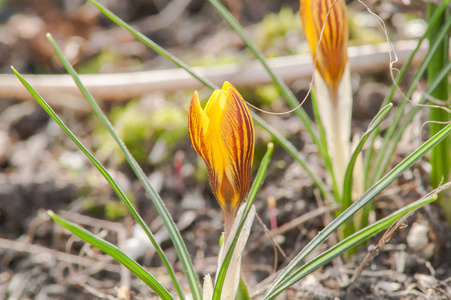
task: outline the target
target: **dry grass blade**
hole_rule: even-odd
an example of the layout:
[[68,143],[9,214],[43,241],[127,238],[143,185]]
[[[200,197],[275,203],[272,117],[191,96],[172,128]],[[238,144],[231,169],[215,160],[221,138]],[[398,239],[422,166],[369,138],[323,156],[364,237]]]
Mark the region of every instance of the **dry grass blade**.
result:
[[25,243],[20,242],[12,240],[0,238],[0,248],[2,248],[16,251],[17,252],[26,252],[32,254],[46,254],[56,259],[61,261],[86,267],[91,267],[96,264],[101,264],[103,269],[107,271],[119,272],[119,267],[120,266],[102,262],[89,258],[62,252],[52,249],[37,245]]
[[284,233],[293,229],[314,218],[325,214],[329,214],[339,209],[340,207],[337,203],[329,206],[323,206],[316,209],[294,219],[278,227],[277,229],[268,231],[269,235],[265,234],[258,240],[252,244],[246,247],[246,253],[248,253],[259,247],[260,245],[271,237],[272,241],[276,236]]
[[262,226],[264,230],[265,234],[271,241],[273,245],[274,249],[274,257],[275,255],[274,262],[273,272],[274,274],[277,270],[278,252],[279,251],[282,255],[287,261],[289,259],[285,252],[280,246],[274,239],[267,227],[264,223],[263,221],[257,213],[256,216],[257,219]]
[[[370,261],[376,257],[389,241],[392,237],[395,231],[399,228],[403,228],[407,226],[407,219],[415,212],[410,212],[398,221],[389,227],[375,246],[371,247],[371,248],[365,258],[362,262],[359,267],[353,275],[349,282],[349,284],[353,283],[362,272],[363,272],[364,268],[368,265]],[[440,193],[440,192],[445,190],[451,187],[451,182],[447,182],[424,196],[420,199],[424,199],[434,194]]]
[[407,227],[407,223],[406,222],[407,218],[411,216],[414,212],[411,212],[388,228],[379,241],[375,246],[369,246],[369,252],[352,277],[349,281],[349,284],[353,283],[357,278],[363,271],[365,267],[369,264],[370,261],[376,257],[389,241],[397,229]]

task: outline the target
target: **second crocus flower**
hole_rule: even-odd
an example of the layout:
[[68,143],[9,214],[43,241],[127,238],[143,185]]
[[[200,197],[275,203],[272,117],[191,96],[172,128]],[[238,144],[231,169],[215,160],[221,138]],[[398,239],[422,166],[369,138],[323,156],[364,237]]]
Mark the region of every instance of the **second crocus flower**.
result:
[[341,0],[300,0],[300,11],[304,32],[311,49],[312,57],[315,64],[314,84],[318,108],[325,133],[330,157],[331,155],[334,176],[341,194],[345,174],[350,154],[350,138],[352,103],[352,95],[347,50],[347,44],[349,36],[348,29],[348,24],[345,1]]

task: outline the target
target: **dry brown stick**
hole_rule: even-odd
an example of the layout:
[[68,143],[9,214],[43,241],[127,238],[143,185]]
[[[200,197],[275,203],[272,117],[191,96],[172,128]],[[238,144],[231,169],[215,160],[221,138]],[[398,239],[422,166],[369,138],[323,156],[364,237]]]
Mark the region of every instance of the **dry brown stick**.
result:
[[270,275],[262,281],[253,286],[251,290],[249,291],[251,299],[253,299],[262,294],[265,293],[268,288],[274,281],[279,274],[280,274],[281,270],[277,271],[277,272]]
[[[362,262],[359,267],[355,272],[349,282],[349,284],[355,281],[359,275],[363,272],[364,268],[368,265],[370,261],[376,257],[389,241],[393,235],[396,230],[402,226],[408,226],[406,221],[408,217],[412,215],[416,211],[413,211],[408,213],[395,223],[390,226],[384,233],[376,245],[371,249]],[[434,194],[437,194],[451,187],[451,181],[440,186],[421,198],[424,199]]]
[[275,255],[273,272],[274,274],[277,270],[278,252],[277,250],[279,250],[283,257],[288,261],[289,259],[285,252],[283,250],[278,243],[274,240],[273,236],[271,236],[270,232],[267,227],[264,223],[263,221],[257,213],[256,215],[257,219],[262,226],[264,230],[265,233],[271,241],[273,245],[274,249],[274,253]]
[[328,213],[330,213],[340,208],[340,206],[336,204],[331,204],[333,205],[320,207],[312,211],[308,212],[297,218],[292,220],[291,221],[280,226],[275,230],[271,230],[270,233],[273,236],[281,234],[286,232],[318,216]]
[[[336,204],[332,204],[334,205],[321,207],[307,213],[280,226],[276,229],[268,232],[271,237],[275,237],[276,236],[284,233],[295,228],[308,221],[314,218],[323,214],[332,212],[340,208],[340,206]],[[262,236],[261,235],[260,239],[255,242],[245,249],[247,251],[251,251],[256,248],[262,243],[268,239],[268,237],[266,234]]]
[[[81,75],[81,79],[88,90],[96,97],[111,100],[120,100],[132,98],[156,91],[171,91],[183,89],[198,89],[203,85],[182,69],[167,69],[138,72],[107,74],[95,74]],[[194,68],[195,72],[219,85],[228,79],[237,87],[272,83],[271,79],[258,61],[254,60],[246,63],[207,67],[200,67]],[[352,72],[373,72],[384,68],[388,70],[389,66],[388,50],[386,44],[378,44],[353,47],[349,48],[348,53],[350,65]],[[28,82],[45,98],[64,105],[67,98],[61,98],[60,95],[81,95],[78,89],[69,75],[24,75]],[[271,69],[285,81],[292,81],[300,79],[310,79],[312,75],[312,63],[310,54],[305,54],[267,59]],[[5,98],[9,97],[25,99],[31,99],[30,95],[15,76],[11,74],[0,74],[0,97]],[[397,65],[402,64],[406,61],[417,44],[417,40],[406,40],[393,43],[399,61]],[[427,51],[427,45],[423,44],[413,60],[414,64],[420,63]]]
[[[52,257],[58,260],[87,267],[92,267],[94,264],[99,263],[99,261],[62,252],[52,249],[44,247],[37,245],[19,242],[12,240],[0,238],[0,248],[8,249],[19,252],[26,252],[35,254],[48,253]],[[119,266],[108,264],[105,269],[112,272],[119,272]],[[103,264],[105,262],[101,262]]]
[[68,211],[61,211],[57,213],[66,219],[73,222],[77,222],[77,224],[85,225],[97,228],[102,228],[117,232],[123,231],[124,229],[124,225],[120,223],[116,222],[113,222],[105,220],[98,219],[72,212]]
[[[104,228],[116,232],[117,234],[119,248],[123,250],[125,247],[126,237],[126,230],[121,223],[107,221],[93,218],[68,211],[63,211],[59,214],[67,219],[75,221],[80,224],[91,226],[98,228]],[[120,267],[121,281],[121,285],[118,289],[119,298],[124,299],[130,299],[129,294],[131,278],[130,280],[131,272],[125,267],[122,264]],[[86,288],[89,287],[95,289],[86,282],[84,287]],[[89,244],[85,244],[86,247]],[[85,249],[90,249],[89,247]]]
[[117,298],[111,295],[100,291],[100,290],[93,287],[88,284],[89,283],[83,282],[79,282],[81,283],[77,283],[81,286],[87,291],[91,294],[95,296],[100,299],[106,299],[113,300],[117,300]]

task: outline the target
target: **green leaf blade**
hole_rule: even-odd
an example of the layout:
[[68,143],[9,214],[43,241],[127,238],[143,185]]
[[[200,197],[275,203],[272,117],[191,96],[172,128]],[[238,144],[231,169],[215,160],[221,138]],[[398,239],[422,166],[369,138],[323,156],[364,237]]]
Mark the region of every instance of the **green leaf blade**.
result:
[[418,209],[427,204],[437,200],[437,194],[435,194],[416,201],[402,208],[388,216],[374,223],[352,235],[333,247],[308,262],[280,283],[280,284],[264,297],[264,299],[273,299],[287,288],[322,266],[323,266],[338,256],[367,240],[376,234],[392,225],[407,214]]
[[[77,73],[64,56],[50,34],[46,34],[57,55],[67,71],[72,77],[78,87],[102,122],[105,127],[116,142],[123,153],[127,161],[156,207],[170,235],[188,278],[193,294],[196,294],[196,286],[200,287],[186,247],[176,226],[170,214],[167,210],[162,200],[152,187],[148,179],[137,162],[133,157],[101,109],[90,93],[85,87],[81,81]],[[142,228],[155,248],[172,281],[181,300],[186,298],[172,268],[168,260],[149,229],[127,198],[121,198],[135,219]],[[199,294],[201,289],[197,288]]]
[[163,286],[149,273],[145,269],[115,246],[108,242],[97,237],[85,229],[60,217],[51,211],[47,212],[53,220],[64,228],[68,229],[69,231],[80,238],[84,241],[101,250],[129,269],[134,274],[150,287],[161,299],[168,300],[172,300],[173,298]]
[[292,273],[295,267],[314,249],[326,239],[329,235],[370,201],[381,191],[385,188],[418,160],[439,143],[451,133],[451,124],[449,124],[433,137],[427,141],[401,162],[369,189],[355,202],[351,206],[328,225],[314,238],[310,242],[288,265],[277,277],[269,289],[269,293]]

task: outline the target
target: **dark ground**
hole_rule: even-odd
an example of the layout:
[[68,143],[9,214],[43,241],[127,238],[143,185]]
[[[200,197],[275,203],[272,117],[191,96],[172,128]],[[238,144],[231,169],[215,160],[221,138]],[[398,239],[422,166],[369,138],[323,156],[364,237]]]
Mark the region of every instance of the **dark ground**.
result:
[[[117,287],[125,283],[129,275],[112,259],[79,241],[49,219],[46,210],[52,210],[119,245],[124,245],[135,221],[118,205],[110,205],[119,201],[111,189],[72,143],[34,102],[3,98],[0,102],[0,299],[116,299]],[[419,211],[407,220],[408,226],[397,230],[392,239],[355,282],[349,280],[367,254],[366,247],[361,247],[356,255],[348,261],[337,260],[304,279],[286,292],[280,299],[451,299],[451,234],[438,206],[434,203]],[[166,68],[172,65],[135,41],[97,12],[92,5],[79,1],[4,1],[0,9],[0,72],[10,73],[9,65],[13,65],[22,73],[54,74],[64,72],[44,36],[49,30],[62,46],[74,42],[77,50],[71,58],[72,63],[81,68],[103,51],[113,53],[115,60],[99,72],[113,72],[154,68]],[[168,157],[153,164],[143,161],[143,169],[149,174],[181,230],[199,276],[215,272],[218,238],[222,229],[222,215],[205,180],[205,172],[186,136],[170,148]],[[331,220],[329,214],[314,214],[325,208],[305,170],[277,146],[268,176],[256,202],[257,212],[269,228],[267,198],[275,197],[277,205],[276,213],[279,228],[289,221],[307,215],[306,221],[277,236],[276,240],[290,259]],[[158,17],[166,5],[165,1],[114,1],[107,2],[109,8],[175,54],[187,60],[194,55],[208,55],[208,40],[230,31],[208,3],[198,0],[187,1],[172,0],[186,6],[174,20],[165,25]],[[288,261],[279,252],[275,258],[273,244],[266,238],[262,224],[255,221],[243,260],[243,274],[251,293],[258,299],[258,291],[271,281],[271,275],[285,266]],[[426,194],[428,163],[421,161],[375,198],[375,217],[378,219]],[[102,160],[127,193],[133,196],[144,219],[155,233],[162,236],[162,247],[175,266],[176,273],[182,278],[182,267],[176,260],[175,250],[165,236],[155,209],[128,167],[109,154]],[[355,91],[353,132],[361,132],[365,129],[387,92],[390,81],[387,72],[357,76],[359,89]],[[307,157],[321,177],[327,177],[308,135],[293,115],[282,117],[264,116],[273,126],[280,129]],[[99,141],[92,137],[98,123],[90,113],[77,113],[63,106],[56,111],[89,149],[99,149]],[[282,6],[298,9],[297,1],[261,1],[253,0],[234,10],[252,34],[254,25],[270,12],[278,12]],[[396,37],[396,29],[392,22],[396,13],[408,11],[422,18],[425,4],[418,0],[413,6],[385,1],[369,1],[368,5],[383,17]],[[412,131],[405,134],[392,161],[393,166],[420,145],[417,130],[425,116],[419,115]],[[429,253],[413,250],[405,241],[414,223],[427,229]],[[168,287],[170,283],[158,259],[149,252],[138,261]],[[131,294],[134,299],[153,299],[152,292],[141,282],[131,275]],[[249,56],[238,39],[223,47],[221,53]],[[257,128],[257,144],[256,165],[269,138]],[[176,99],[171,105],[187,107],[190,92],[167,96]],[[125,104],[105,101],[103,105],[108,112]],[[318,254],[335,243],[333,237],[311,255]],[[292,88],[300,98],[306,90],[293,83]],[[145,147],[150,152],[157,141],[152,136]],[[279,100],[268,109],[284,109]],[[377,243],[380,235],[370,240],[369,245]]]

